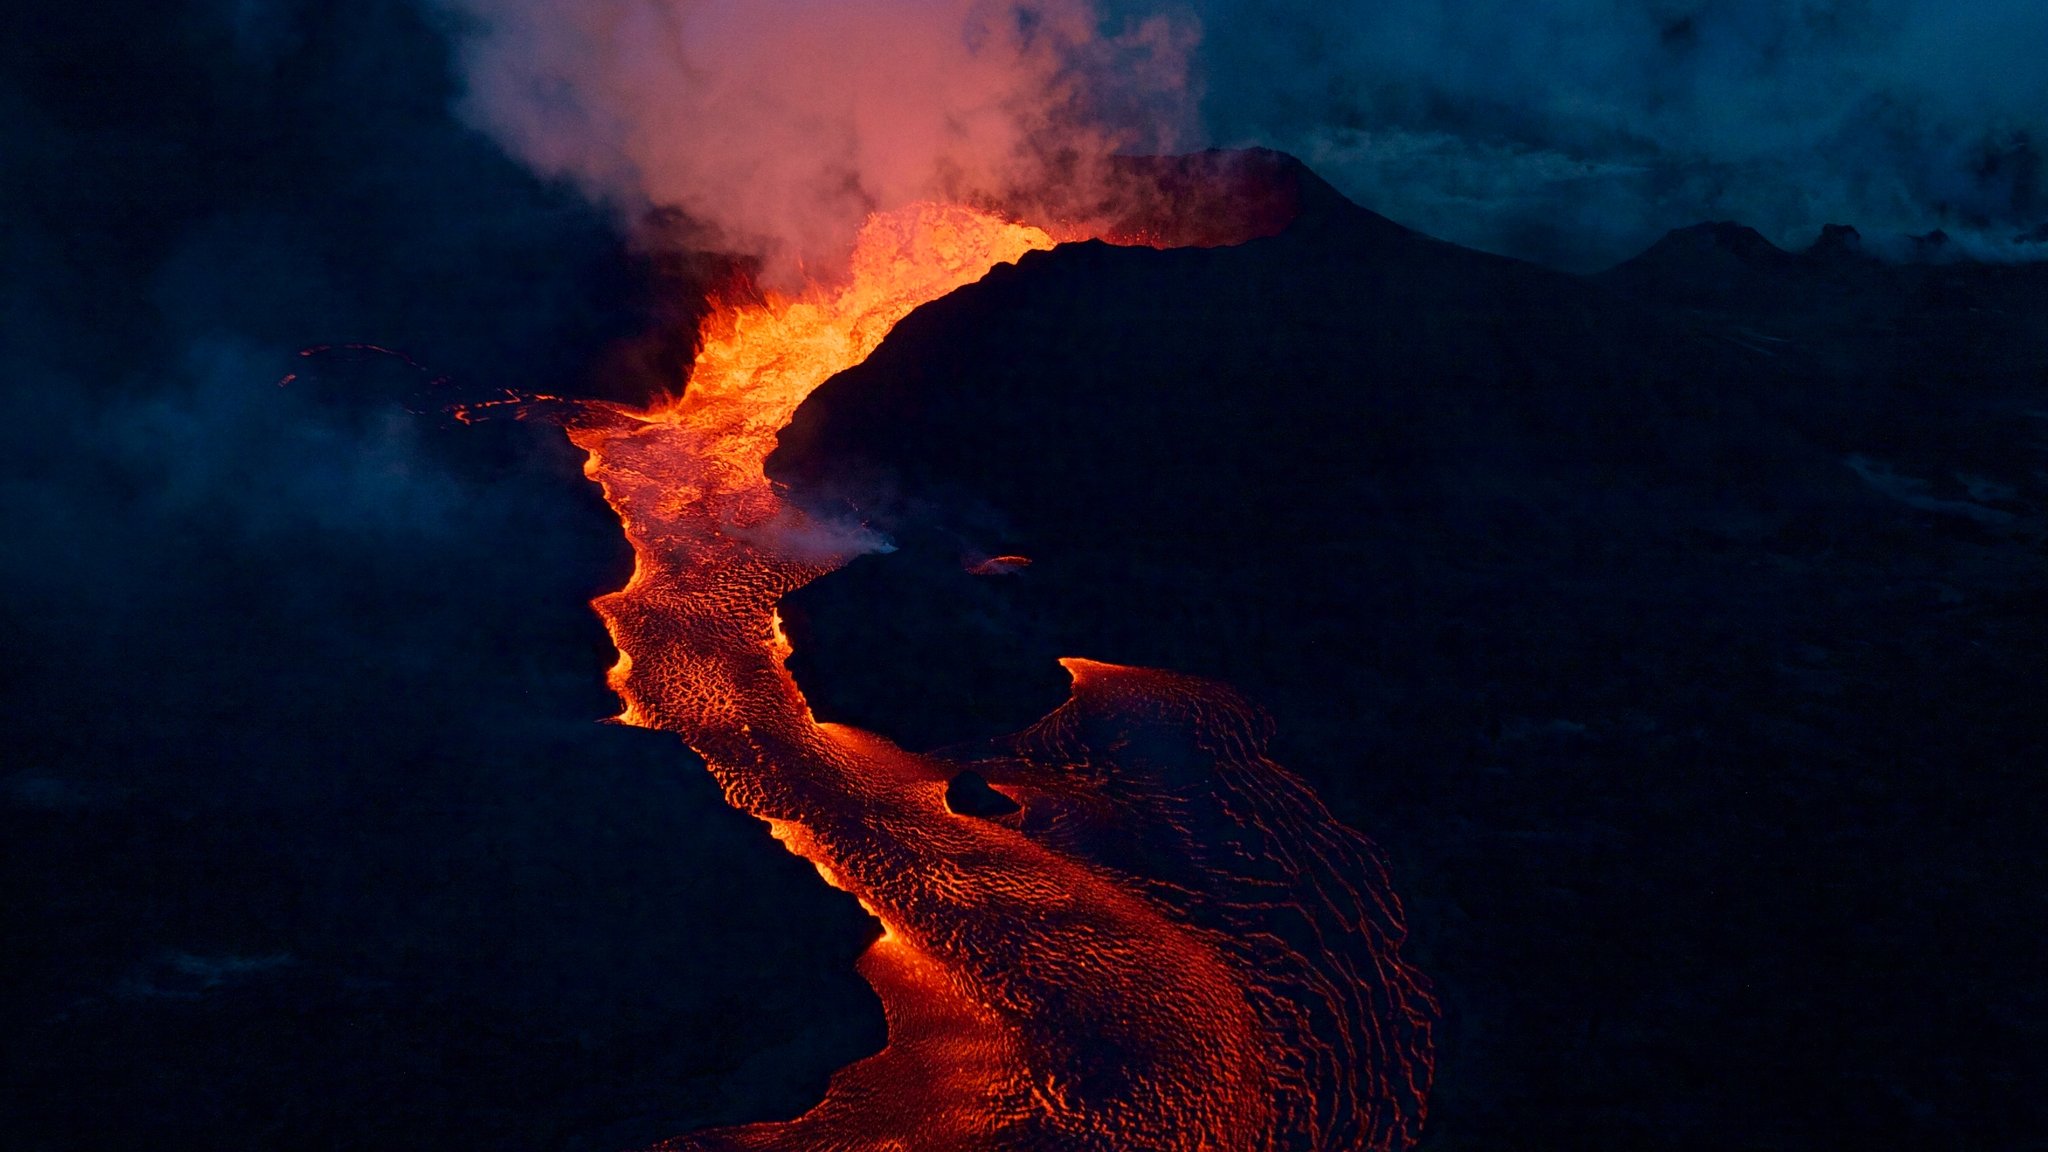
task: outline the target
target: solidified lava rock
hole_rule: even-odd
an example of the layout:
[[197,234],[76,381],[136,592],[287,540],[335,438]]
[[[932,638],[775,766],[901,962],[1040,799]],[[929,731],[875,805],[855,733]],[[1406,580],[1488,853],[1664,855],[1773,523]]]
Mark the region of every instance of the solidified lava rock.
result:
[[946,792],[946,803],[949,810],[957,814],[991,819],[1020,811],[1022,807],[1009,797],[992,787],[984,777],[972,770],[963,770],[950,779]]
[[[1841,257],[1842,239],[1791,254],[1734,225],[1690,229],[1610,272],[1580,278],[1439,243],[1343,203],[1322,204],[1279,235],[1230,248],[1165,252],[1083,243],[1032,256],[910,316],[869,360],[812,395],[768,466],[801,500],[877,523],[897,544],[789,597],[794,670],[820,717],[866,726],[920,748],[1017,729],[1064,697],[1059,655],[1173,669],[1227,680],[1275,715],[1275,755],[1388,852],[1413,930],[1413,955],[1446,1002],[1428,1148],[2011,1145],[2048,1118],[2011,1087],[2048,1073],[2032,957],[2044,932],[2041,763],[2048,763],[2048,546],[2048,266],[1904,265]],[[1029,573],[1000,582],[967,575],[961,555],[1031,555]]]

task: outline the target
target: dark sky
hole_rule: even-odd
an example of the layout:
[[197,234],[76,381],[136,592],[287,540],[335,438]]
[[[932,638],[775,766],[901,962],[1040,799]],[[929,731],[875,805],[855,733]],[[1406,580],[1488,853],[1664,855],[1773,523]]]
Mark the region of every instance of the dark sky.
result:
[[2022,0],[1389,0],[1368,4],[1207,0],[1196,5],[1206,29],[1200,59],[1207,133],[1221,143],[1256,141],[1297,153],[1358,201],[1435,234],[1480,247],[1574,264],[1615,262],[1666,229],[1705,219],[1739,219],[1784,242],[1808,243],[1823,222],[1850,222],[1866,231],[1982,231],[1987,247],[2048,219],[2040,149],[2048,123],[2048,76],[2032,62],[2048,39],[2048,8]]

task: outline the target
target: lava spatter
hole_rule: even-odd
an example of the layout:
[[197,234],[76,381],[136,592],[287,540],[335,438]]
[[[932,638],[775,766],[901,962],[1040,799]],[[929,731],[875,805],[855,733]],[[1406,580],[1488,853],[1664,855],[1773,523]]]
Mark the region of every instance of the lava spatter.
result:
[[[888,1046],[837,1074],[822,1102],[798,1119],[679,1137],[663,1149],[977,1149],[1256,1150],[1406,1147],[1418,1133],[1429,1083],[1433,1001],[1401,957],[1402,917],[1374,851],[1263,753],[1265,721],[1222,686],[1166,673],[1069,660],[1075,686],[1069,703],[1018,737],[946,756],[913,755],[868,732],[816,722],[788,671],[776,605],[784,594],[844,563],[856,547],[780,499],[761,471],[776,434],[813,387],[864,358],[908,311],[1052,241],[1045,232],[965,207],[924,205],[872,219],[862,231],[845,287],[722,309],[710,324],[687,390],[645,412],[586,405],[569,430],[620,519],[637,558],[628,586],[595,602],[621,653],[610,680],[625,702],[622,721],[676,733],[707,761],[732,804],[768,822],[777,838],[862,903],[883,928],[859,965],[886,1010]],[[948,783],[970,768],[1021,806],[992,817],[954,813],[947,804]]]

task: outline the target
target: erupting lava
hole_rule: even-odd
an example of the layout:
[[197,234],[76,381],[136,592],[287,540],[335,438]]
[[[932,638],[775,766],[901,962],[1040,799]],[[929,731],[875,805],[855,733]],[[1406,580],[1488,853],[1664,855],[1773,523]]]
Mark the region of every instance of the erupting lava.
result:
[[[1303,784],[1263,756],[1265,721],[1224,687],[1171,674],[1070,659],[1071,700],[1025,733],[951,759],[907,753],[875,735],[815,720],[790,675],[776,609],[782,595],[843,563],[859,545],[807,521],[761,474],[777,433],[812,388],[863,359],[909,311],[1053,241],[1046,232],[963,207],[925,205],[871,219],[861,233],[847,287],[722,311],[711,324],[686,392],[643,413],[587,404],[569,430],[622,522],[637,558],[628,586],[595,602],[622,653],[612,675],[626,722],[676,733],[707,761],[730,799],[876,916],[883,932],[860,962],[888,1017],[887,1048],[839,1072],[822,1103],[798,1119],[679,1138],[668,1149],[1095,1149],[1135,1151],[1403,1148],[1417,1136],[1428,1087],[1434,1002],[1399,954],[1401,913],[1370,844],[1335,820]],[[944,800],[949,780],[970,767],[1022,808],[993,818],[954,814]]]

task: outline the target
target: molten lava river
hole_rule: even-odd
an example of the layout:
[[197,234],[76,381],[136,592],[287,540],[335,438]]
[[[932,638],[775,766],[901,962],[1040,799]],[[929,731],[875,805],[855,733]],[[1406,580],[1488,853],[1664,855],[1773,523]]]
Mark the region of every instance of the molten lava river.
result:
[[[594,601],[621,653],[611,676],[627,723],[674,732],[707,761],[728,798],[872,913],[882,930],[859,964],[886,1010],[887,1046],[836,1074],[824,1099],[800,1118],[681,1137],[663,1149],[1119,1150],[1394,1149],[1413,1143],[1424,1116],[1435,1006],[1418,974],[1399,958],[1403,916],[1372,845],[1334,819],[1303,783],[1264,756],[1266,720],[1223,686],[1174,674],[1070,659],[1070,701],[1026,731],[955,759],[909,753],[873,734],[816,720],[788,672],[778,599],[851,558],[846,533],[815,531],[762,474],[777,433],[813,387],[864,358],[909,311],[1053,241],[1044,231],[965,208],[924,205],[868,221],[846,287],[719,310],[682,396],[642,412],[589,403],[574,409],[568,430],[629,536],[637,561],[627,587]],[[1020,807],[1000,817],[955,814],[947,804],[948,781],[970,768]]]

